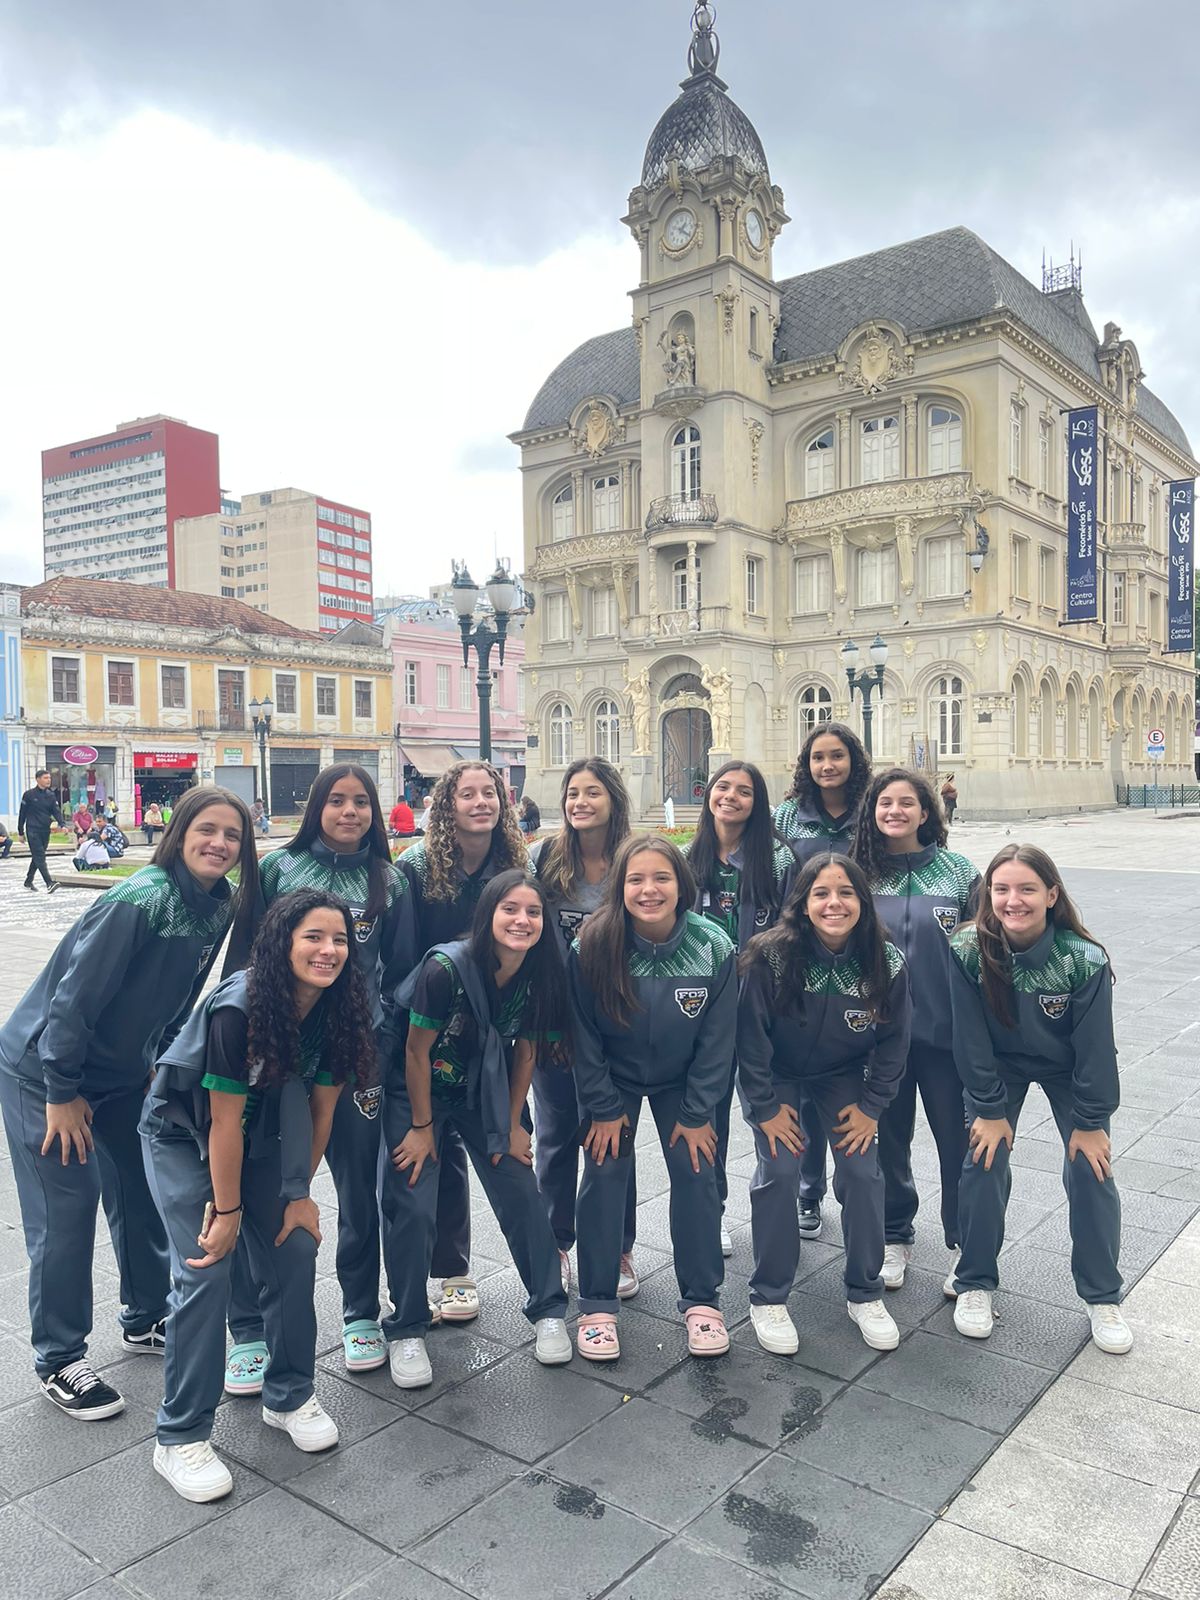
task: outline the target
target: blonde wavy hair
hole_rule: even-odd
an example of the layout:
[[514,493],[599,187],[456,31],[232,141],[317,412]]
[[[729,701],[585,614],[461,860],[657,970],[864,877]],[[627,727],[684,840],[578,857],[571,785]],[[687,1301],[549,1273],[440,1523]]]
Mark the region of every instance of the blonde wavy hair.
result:
[[499,818],[492,832],[491,853],[496,871],[527,867],[527,853],[507,788],[500,774],[490,763],[477,759],[461,761],[453,765],[438,779],[433,791],[430,813],[424,841],[427,873],[424,895],[431,901],[452,902],[461,890],[455,876],[462,867],[462,857],[457,838],[454,802],[459,781],[464,773],[471,770],[483,770],[489,775],[495,787],[500,806]]

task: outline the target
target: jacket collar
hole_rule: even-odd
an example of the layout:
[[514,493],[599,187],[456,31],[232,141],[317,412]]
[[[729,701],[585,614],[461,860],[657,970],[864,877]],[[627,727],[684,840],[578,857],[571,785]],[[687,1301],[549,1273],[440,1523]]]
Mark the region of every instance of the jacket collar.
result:
[[202,916],[209,916],[228,901],[232,892],[227,878],[222,878],[211,889],[206,889],[188,870],[180,857],[174,864],[170,871],[171,878],[188,908]]
[[312,857],[323,865],[335,871],[350,871],[368,864],[371,854],[369,844],[353,852],[340,852],[331,850],[318,835],[307,848]]
[[884,858],[889,868],[895,871],[915,872],[927,866],[937,854],[939,848],[935,841],[915,852],[908,853],[888,854]]
[[1014,965],[1036,970],[1045,964],[1054,942],[1056,931],[1053,921],[1048,918],[1046,929],[1033,945],[1021,950],[1010,947]]
[[667,959],[679,949],[687,930],[687,914],[685,910],[680,915],[671,934],[667,940],[656,944],[637,934],[630,923],[630,938],[632,947],[652,960]]

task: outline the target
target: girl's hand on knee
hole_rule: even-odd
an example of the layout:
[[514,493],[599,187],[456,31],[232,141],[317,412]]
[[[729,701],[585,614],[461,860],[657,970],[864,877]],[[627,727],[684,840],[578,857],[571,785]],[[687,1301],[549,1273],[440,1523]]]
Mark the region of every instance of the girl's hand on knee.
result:
[[682,1139],[688,1149],[694,1173],[700,1173],[700,1154],[704,1156],[710,1166],[714,1166],[717,1147],[717,1139],[715,1131],[711,1123],[707,1123],[698,1128],[688,1128],[677,1122],[669,1139],[669,1147],[673,1149],[677,1142]]
[[856,1105],[848,1105],[841,1110],[833,1130],[833,1135],[841,1135],[834,1147],[848,1155],[866,1154],[874,1143],[877,1133],[877,1119],[871,1118]]
[[409,1172],[409,1187],[415,1186],[427,1161],[436,1163],[437,1157],[432,1127],[422,1128],[411,1128],[399,1145],[392,1151],[392,1159],[395,1169],[400,1172]]
[[43,1157],[50,1152],[56,1139],[61,1140],[61,1161],[64,1166],[68,1165],[73,1150],[81,1165],[86,1164],[88,1151],[95,1148],[91,1128],[93,1113],[89,1103],[80,1095],[73,1100],[66,1103],[47,1103],[45,1115],[47,1131],[41,1150]]
[[309,1233],[319,1246],[322,1241],[322,1235],[320,1230],[319,1209],[315,1201],[307,1197],[289,1202],[284,1210],[282,1228],[275,1240],[276,1247],[281,1246],[294,1230],[299,1228]]
[[201,1269],[215,1265],[235,1248],[240,1229],[242,1213],[240,1209],[223,1215],[214,1214],[207,1230],[198,1235],[197,1243],[205,1253],[203,1258],[185,1260],[189,1268]]
[[793,1155],[800,1156],[806,1147],[797,1114],[794,1108],[786,1103],[781,1103],[778,1112],[758,1125],[768,1142],[772,1159],[777,1157],[777,1145],[781,1145]]
[[608,1121],[593,1120],[584,1141],[584,1148],[592,1157],[598,1166],[602,1165],[607,1155],[617,1159],[619,1154],[621,1131],[629,1122],[628,1116],[623,1116],[619,1119]]
[[969,1136],[969,1147],[973,1153],[973,1163],[977,1166],[982,1158],[985,1171],[990,1171],[997,1151],[1003,1143],[1011,1151],[1014,1141],[1014,1132],[1007,1118],[993,1119],[978,1117],[972,1123]]
[[[532,1141],[529,1132],[518,1122],[510,1129],[510,1134],[508,1155],[523,1165],[532,1167]],[[491,1158],[493,1166],[498,1166],[503,1158],[500,1153]]]
[[1109,1134],[1102,1129],[1092,1130],[1074,1129],[1071,1135],[1067,1150],[1068,1161],[1073,1162],[1077,1154],[1082,1154],[1090,1165],[1098,1181],[1103,1182],[1112,1175],[1111,1147]]

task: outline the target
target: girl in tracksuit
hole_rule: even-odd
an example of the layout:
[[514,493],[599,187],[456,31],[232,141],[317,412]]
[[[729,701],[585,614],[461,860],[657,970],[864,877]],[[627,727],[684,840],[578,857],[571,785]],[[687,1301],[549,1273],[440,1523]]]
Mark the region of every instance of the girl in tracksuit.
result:
[[[266,855],[260,865],[259,917],[279,896],[308,888],[319,889],[348,903],[353,919],[354,942],[351,951],[365,977],[378,1039],[377,1062],[366,1064],[361,1077],[338,1101],[325,1156],[334,1180],[338,1203],[336,1268],[343,1299],[343,1347],[347,1370],[370,1370],[385,1364],[387,1351],[379,1321],[380,1233],[377,1185],[382,1146],[382,1060],[391,1047],[382,1042],[391,1023],[390,998],[418,957],[412,898],[408,882],[394,866],[376,787],[368,773],[355,763],[338,763],[322,770],[313,783],[300,827],[292,842]],[[249,1272],[245,1247],[236,1251],[230,1312],[233,1345],[227,1360],[226,1387],[234,1394],[258,1394],[269,1357],[256,1286]],[[250,945],[245,937],[232,941],[224,969],[226,976],[246,965]]]
[[140,1120],[147,1174],[168,1235],[173,1283],[153,1468],[186,1500],[203,1503],[230,1493],[233,1479],[209,1443],[223,1382],[226,1320],[235,1247],[242,1239],[249,1251],[271,1352],[263,1383],[263,1422],[287,1433],[298,1448],[309,1453],[336,1445],[339,1431],[314,1396],[316,1329],[314,1295],[320,1212],[309,1194],[309,1182],[325,1150],[343,1083],[370,1080],[375,1062],[375,1030],[368,984],[354,954],[354,918],[345,902],[318,887],[276,897],[263,919],[246,969],[221,981],[162,1056]]
[[[392,1379],[399,1388],[420,1388],[433,1380],[424,1336],[431,1322],[426,1286],[435,1245],[438,1205],[437,1165],[448,1129],[456,1130],[468,1152],[527,1291],[525,1314],[535,1328],[535,1358],[545,1366],[570,1362],[573,1348],[564,1323],[566,1296],[554,1237],[532,1168],[531,1140],[524,1119],[536,1054],[558,1056],[568,1021],[565,972],[548,923],[544,888],[521,868],[496,875],[482,891],[467,938],[436,945],[402,987],[396,1003],[409,1011],[409,1026],[404,1056],[394,1061],[385,1112],[391,1160],[384,1177],[383,1206],[389,1224],[385,1237],[396,1309],[386,1322]],[[554,1070],[570,1072],[561,1060]]]
[[[461,938],[469,930],[483,889],[498,873],[527,865],[527,853],[508,791],[499,773],[489,763],[469,760],[454,764],[440,777],[433,792],[424,837],[402,855],[399,864],[414,895],[417,958],[438,944]],[[437,1235],[430,1272],[442,1284],[438,1320],[469,1321],[479,1315],[479,1290],[470,1272],[470,1196],[466,1149],[455,1127],[447,1127],[439,1155]]]
[[[694,909],[722,928],[740,952],[751,938],[774,924],[786,894],[789,876],[796,867],[796,857],[775,835],[766,783],[759,769],[750,763],[729,761],[709,779],[695,836],[684,851],[698,887]],[[735,1067],[731,1058],[728,1082],[717,1107],[717,1179],[723,1209],[728,1191],[726,1168]],[[723,1256],[732,1254],[731,1236],[722,1222],[721,1237]]]
[[1129,1351],[1133,1337],[1120,1312],[1120,1204],[1112,1169],[1110,1122],[1120,1100],[1112,1017],[1112,975],[1106,952],[1085,929],[1052,860],[1038,848],[1013,844],[1003,848],[988,865],[976,919],[952,936],[951,994],[955,1059],[964,1084],[970,1148],[963,1165],[958,1199],[962,1254],[946,1290],[957,1297],[954,1319],[960,1333],[982,1339],[991,1334],[1005,1211],[1011,1186],[1010,1154],[1019,1115],[1031,1082],[1041,1084],[1065,1147],[1063,1179],[1068,1196],[1074,1285],[1088,1309],[1094,1343],[1109,1354]]
[[[529,863],[546,890],[556,945],[564,960],[585,919],[600,907],[615,852],[629,834],[630,799],[618,770],[601,757],[587,757],[574,762],[566,769],[561,789],[562,824],[559,832],[533,845]],[[580,1116],[573,1075],[539,1057],[533,1075],[534,1163],[539,1185],[558,1242],[565,1286],[570,1284],[570,1251],[576,1239],[576,1198],[579,1174]],[[632,1298],[640,1286],[632,1258],[636,1229],[636,1175],[631,1155],[617,1297]]]
[[722,1354],[730,1344],[717,1301],[723,1273],[720,1239],[721,1202],[717,1186],[715,1118],[734,1052],[737,1001],[734,944],[721,929],[688,908],[696,901],[696,883],[678,848],[662,838],[635,834],[617,851],[603,904],[582,929],[569,957],[575,1028],[575,1078],[586,1131],[584,1171],[577,1207],[580,1292],[579,1350],[588,1360],[614,1360],[619,1354],[616,1320],[619,1251],[632,1146],[643,1104],[647,1099],[659,1133],[670,1181],[670,1226],[675,1268],[691,1354],[703,1356]]
[[874,777],[863,800],[852,856],[863,869],[887,935],[905,957],[912,997],[912,1032],[908,1059],[896,1095],[880,1119],[878,1152],[885,1190],[885,1249],[882,1279],[887,1289],[901,1288],[915,1237],[914,1224],[919,1201],[910,1163],[918,1088],[939,1155],[942,1227],[947,1247],[959,1247],[958,1182],[967,1143],[961,1084],[952,1049],[950,1003],[950,937],[958,926],[974,917],[980,878],[969,859],[946,848],[947,830],[933,787],[921,773],[893,767]]
[[[856,734],[843,723],[829,722],[815,724],[801,747],[788,795],[775,810],[776,833],[790,846],[801,866],[816,853],[850,854],[862,797],[870,780],[871,762]],[[801,1233],[808,1237],[818,1237],[821,1227],[821,1205],[827,1185],[827,1149],[816,1114],[802,1093],[800,1115],[806,1146],[800,1174],[799,1211]]]
[[[102,1195],[120,1273],[123,1345],[129,1350],[162,1353],[169,1277],[165,1234],[145,1179],[136,1131],[147,1080],[160,1044],[183,1025],[232,922],[244,927],[257,893],[257,861],[248,811],[241,799],[222,788],[196,787],[181,799],[148,867],[105,892],[76,923],[0,1031],[0,1098],[31,1265],[29,1296],[35,1364],[45,1395],[69,1415],[89,1421],[123,1410],[124,1399],[94,1373],[85,1356],[92,1323],[92,1264],[97,1203]],[[231,895],[226,876],[236,865],[241,873],[238,891]]]
[[799,1340],[786,1308],[801,1248],[795,1201],[804,1141],[797,1111],[802,1084],[834,1153],[834,1192],[841,1206],[846,1255],[844,1277],[848,1313],[872,1349],[894,1349],[899,1331],[883,1303],[880,1270],[884,1251],[883,1183],[875,1148],[876,1129],[902,1075],[909,1044],[910,1006],[907,975],[901,954],[884,936],[863,872],[846,857],[828,853],[812,857],[798,874],[775,928],[753,939],[741,961],[744,970],[737,1034],[739,1087],[755,1139],[758,1163],[751,1187],[754,1270],[750,1283],[751,1317],[760,1343],[771,1353],[792,1354]]

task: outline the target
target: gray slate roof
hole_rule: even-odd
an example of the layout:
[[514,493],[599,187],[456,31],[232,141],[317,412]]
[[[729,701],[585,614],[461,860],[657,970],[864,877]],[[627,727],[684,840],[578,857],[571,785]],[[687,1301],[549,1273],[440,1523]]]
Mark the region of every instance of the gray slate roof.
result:
[[667,179],[670,161],[677,161],[682,172],[703,172],[716,159],[736,156],[751,175],[769,178],[766,156],[758,135],[746,114],[729,98],[716,76],[704,75],[688,79],[680,96],[669,106],[650,136],[645,153],[641,185],[654,190]]
[[[782,321],[776,342],[780,356],[794,361],[834,354],[850,331],[871,317],[895,321],[912,335],[978,320],[1004,309],[1089,378],[1100,381],[1096,333],[1080,304],[1074,314],[1068,297],[1045,295],[967,228],[955,228],[780,281]],[[629,327],[587,341],[555,368],[537,393],[525,419],[525,429],[561,425],[578,402],[590,394],[612,394],[624,406],[640,402],[640,373],[634,333]],[[1178,420],[1150,390],[1139,385],[1136,412],[1155,432],[1190,456],[1191,446]]]

